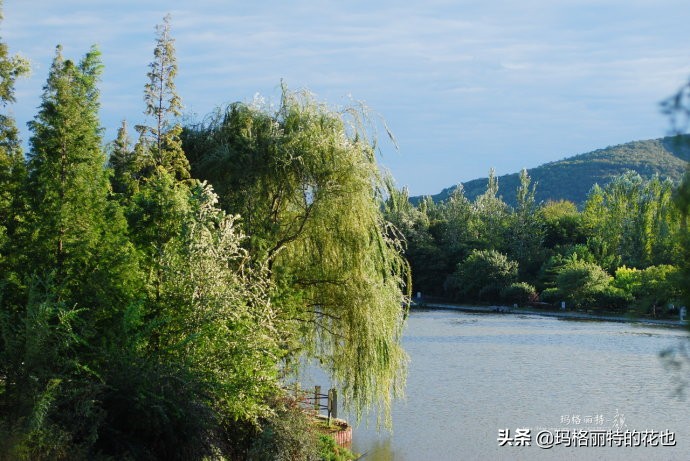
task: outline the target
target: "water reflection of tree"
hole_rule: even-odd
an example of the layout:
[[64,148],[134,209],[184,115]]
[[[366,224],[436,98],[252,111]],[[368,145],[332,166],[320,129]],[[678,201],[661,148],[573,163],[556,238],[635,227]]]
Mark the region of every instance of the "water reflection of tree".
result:
[[[682,220],[682,242],[684,259],[678,263],[682,270],[682,276],[680,286],[686,305],[690,304],[690,232],[688,228],[688,217],[690,213],[690,164],[681,183],[675,192],[675,202],[681,212]],[[678,135],[674,142],[690,146],[690,138],[687,134],[690,127],[690,80],[674,94],[661,103],[662,112],[668,116],[672,125],[672,130],[674,134]],[[676,394],[678,398],[685,399],[685,390],[690,384],[690,344],[687,339],[675,346],[659,353],[666,369],[671,372],[672,378],[676,385]]]

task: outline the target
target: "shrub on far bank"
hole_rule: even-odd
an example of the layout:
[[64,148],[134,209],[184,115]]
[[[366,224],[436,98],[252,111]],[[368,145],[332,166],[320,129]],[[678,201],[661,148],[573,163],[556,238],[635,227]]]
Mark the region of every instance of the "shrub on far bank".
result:
[[471,254],[462,262],[458,264],[455,272],[448,277],[444,287],[447,293],[452,299],[460,301],[496,301],[500,299],[502,291],[517,279],[518,271],[518,263],[509,259],[503,254],[494,250],[472,250]]
[[540,293],[539,300],[546,303],[555,304],[563,300],[564,298],[562,294],[558,288],[546,288]]
[[556,279],[556,284],[558,288],[565,296],[565,300],[576,307],[591,307],[595,305],[597,294],[603,291],[609,287],[611,278],[606,271],[596,264],[579,260],[572,260],[565,265],[559,272]]
[[502,290],[501,295],[503,301],[510,304],[515,303],[521,305],[536,301],[538,297],[536,290],[533,286],[525,282],[515,282]]
[[633,296],[621,289],[614,286],[607,286],[593,293],[593,306],[601,309],[602,310],[622,312],[627,310],[634,300]]

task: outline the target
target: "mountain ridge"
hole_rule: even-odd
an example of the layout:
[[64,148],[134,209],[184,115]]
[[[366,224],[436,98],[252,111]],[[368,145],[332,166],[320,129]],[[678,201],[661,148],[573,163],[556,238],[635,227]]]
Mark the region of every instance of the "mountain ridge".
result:
[[[629,170],[635,171],[645,178],[650,178],[656,174],[676,182],[680,181],[690,160],[690,135],[679,135],[648,140],[634,141],[591,151],[544,164],[527,170],[533,185],[536,181],[536,202],[544,202],[551,200],[570,200],[579,205],[583,203],[595,183],[604,186],[613,178]],[[516,190],[519,185],[519,172],[498,176],[499,194],[511,206],[515,206]],[[466,197],[472,201],[486,190],[488,178],[484,177],[461,183]],[[435,203],[447,199],[458,185],[444,188],[440,193],[431,196]],[[424,196],[410,197],[411,202],[417,204],[422,200]]]

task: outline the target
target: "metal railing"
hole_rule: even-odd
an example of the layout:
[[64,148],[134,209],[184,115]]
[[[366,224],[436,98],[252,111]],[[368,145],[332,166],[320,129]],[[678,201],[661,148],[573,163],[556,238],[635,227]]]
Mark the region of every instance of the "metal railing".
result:
[[321,414],[321,411],[325,411],[328,418],[329,424],[331,418],[337,418],[338,411],[337,410],[337,391],[333,388],[329,389],[327,394],[321,393],[321,386],[315,385],[313,393],[304,390],[301,399],[306,410],[312,410],[317,414]]

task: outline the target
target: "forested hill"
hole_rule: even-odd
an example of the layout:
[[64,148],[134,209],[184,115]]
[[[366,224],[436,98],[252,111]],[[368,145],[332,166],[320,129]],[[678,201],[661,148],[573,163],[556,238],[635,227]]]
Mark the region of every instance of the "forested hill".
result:
[[[597,150],[539,166],[528,170],[533,185],[536,181],[536,202],[565,199],[581,204],[585,199],[592,186],[596,183],[603,186],[616,176],[632,169],[647,179],[657,173],[663,178],[669,178],[675,181],[680,180],[690,159],[690,136],[677,136],[658,139],[632,142]],[[498,177],[499,193],[505,202],[512,206],[515,204],[516,190],[519,184],[519,172]],[[480,178],[463,183],[465,195],[468,199],[473,200],[485,191],[487,186],[487,178]],[[452,186],[431,197],[435,202],[444,201],[457,186]],[[421,197],[412,197],[413,203],[417,203]]]

